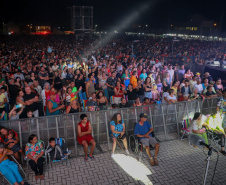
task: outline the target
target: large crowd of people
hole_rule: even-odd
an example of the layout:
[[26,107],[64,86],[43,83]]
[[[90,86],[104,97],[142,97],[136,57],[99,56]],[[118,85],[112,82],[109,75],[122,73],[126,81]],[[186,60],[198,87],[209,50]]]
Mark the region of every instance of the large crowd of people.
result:
[[[1,120],[35,117],[47,115],[56,115],[62,113],[74,113],[84,111],[90,111],[101,110],[109,108],[120,108],[134,106],[139,106],[160,103],[166,103],[171,104],[180,101],[191,101],[222,96],[223,85],[221,79],[213,79],[208,72],[204,74],[197,73],[193,74],[190,67],[195,63],[202,65],[206,59],[224,60],[224,42],[187,41],[183,41],[176,43],[172,54],[171,42],[160,38],[145,38],[131,46],[131,42],[124,37],[115,39],[98,48],[93,47],[98,42],[94,38],[86,39],[78,39],[72,36],[64,37],[59,36],[39,37],[13,37],[1,38],[0,53],[0,116]],[[171,60],[173,55],[176,60]]]

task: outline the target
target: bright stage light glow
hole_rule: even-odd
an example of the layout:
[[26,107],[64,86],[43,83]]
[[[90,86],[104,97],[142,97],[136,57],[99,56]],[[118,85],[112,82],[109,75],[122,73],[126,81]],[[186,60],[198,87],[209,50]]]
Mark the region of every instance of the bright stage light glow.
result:
[[138,161],[134,158],[130,156],[127,156],[123,154],[114,154],[114,158],[113,158],[116,163],[129,175],[135,179],[135,180],[140,181],[146,185],[153,185],[153,184],[147,176],[147,175],[151,175],[152,173],[144,164]]

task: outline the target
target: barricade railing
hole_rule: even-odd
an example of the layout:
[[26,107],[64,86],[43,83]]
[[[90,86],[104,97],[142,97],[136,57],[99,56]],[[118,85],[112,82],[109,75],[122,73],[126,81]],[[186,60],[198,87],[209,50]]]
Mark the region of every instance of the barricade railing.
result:
[[[202,100],[178,102],[174,104],[167,104],[147,105],[143,106],[118,109],[110,109],[90,112],[86,112],[92,125],[92,134],[101,151],[101,144],[107,143],[109,151],[111,149],[109,136],[110,122],[115,113],[120,113],[126,126],[126,134],[128,136],[134,133],[134,126],[139,120],[140,113],[146,113],[148,116],[148,120],[154,128],[156,137],[161,141],[165,141],[179,138],[181,126],[181,122],[185,119],[193,117],[194,113],[198,111],[204,114],[210,114],[214,112],[219,98],[215,98],[211,99],[205,99],[203,102]],[[29,135],[36,134],[38,138],[42,140],[47,144],[50,137],[61,137],[65,139],[69,147],[75,147],[75,154],[78,155],[77,138],[77,125],[80,121],[80,115],[85,112],[79,112],[81,113],[69,114],[62,114],[54,116],[48,116],[35,118],[4,121],[0,122],[0,126],[4,126],[14,130],[19,134],[20,143],[21,147],[24,147],[28,141]]]

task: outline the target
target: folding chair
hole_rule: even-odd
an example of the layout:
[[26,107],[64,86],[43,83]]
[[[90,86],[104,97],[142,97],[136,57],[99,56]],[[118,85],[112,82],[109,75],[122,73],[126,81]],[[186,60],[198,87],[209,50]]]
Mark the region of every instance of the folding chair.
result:
[[[56,144],[58,144],[62,149],[63,145],[64,147],[66,143],[64,139],[62,138],[55,138],[55,140]],[[48,155],[49,165],[49,169],[52,170],[52,164],[53,162],[50,157],[50,153],[46,153],[47,157]],[[65,150],[67,151],[68,154],[69,150],[67,146]],[[58,160],[61,161],[63,162],[63,160]],[[47,147],[48,149],[49,144]],[[54,161],[57,162],[59,161]]]
[[[44,155],[41,157],[44,157],[45,161],[43,163],[47,164],[46,165],[46,170],[48,168],[47,163],[47,157],[45,151],[44,151]],[[40,140],[37,142],[41,142],[41,143],[43,146],[44,150],[46,149],[45,146],[45,145],[44,141]],[[29,162],[28,164],[29,160],[28,158],[27,163],[27,169],[29,169]]]
[[[21,170],[24,176],[24,178],[26,178],[26,174],[22,167],[14,157],[15,156],[10,155],[10,156],[13,160],[13,162],[15,162],[18,166],[18,170]],[[5,180],[11,185],[11,184],[5,176],[0,172],[0,176],[4,177],[3,178],[3,183],[4,185],[4,180]]]
[[181,140],[185,140],[184,139],[185,134],[187,137],[189,133],[190,135],[190,130],[188,130],[189,127],[192,122],[191,118],[187,119],[186,119],[182,121],[182,127],[183,125],[182,131],[182,135]]

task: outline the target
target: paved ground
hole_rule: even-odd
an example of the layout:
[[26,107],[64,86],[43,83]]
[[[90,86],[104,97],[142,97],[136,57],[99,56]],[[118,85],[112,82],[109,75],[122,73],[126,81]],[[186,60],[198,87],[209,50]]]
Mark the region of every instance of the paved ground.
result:
[[[116,156],[113,161],[110,157],[110,153],[106,152],[101,154],[96,154],[96,160],[85,163],[82,157],[72,158],[66,161],[53,164],[53,171],[46,170],[45,175],[45,180],[43,181],[38,180],[37,183],[34,179],[33,173],[30,172],[25,168],[28,175],[27,181],[33,185],[84,185],[82,184],[98,185],[107,184],[105,185],[122,184],[143,184],[166,185],[201,185],[206,162],[205,161],[207,151],[203,151],[189,146],[187,141],[174,140],[172,141],[164,142],[160,143],[159,166],[150,166],[147,156],[144,153],[141,163],[136,160],[138,155],[131,154],[129,157],[125,155],[122,150],[118,149],[116,152]],[[220,154],[219,161],[217,166],[216,173],[213,184],[216,185],[221,185],[226,184],[226,157]],[[216,154],[214,153],[211,160],[207,184],[210,184],[216,160]],[[103,149],[107,145],[102,145]]]

